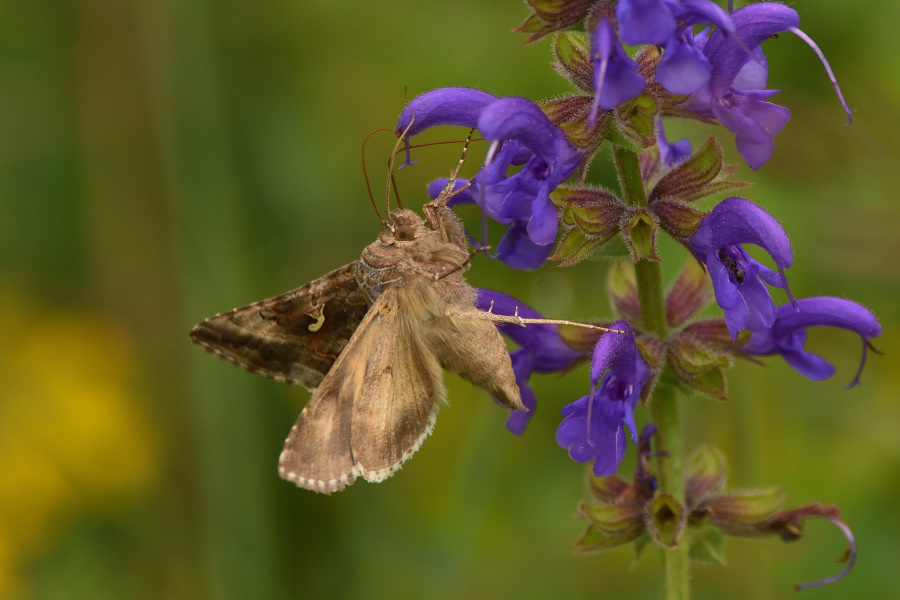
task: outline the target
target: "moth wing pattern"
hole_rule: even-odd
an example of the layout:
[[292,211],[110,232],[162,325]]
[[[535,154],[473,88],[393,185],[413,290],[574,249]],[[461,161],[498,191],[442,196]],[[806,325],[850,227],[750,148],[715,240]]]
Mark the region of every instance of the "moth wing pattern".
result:
[[334,363],[367,313],[371,302],[357,280],[358,260],[292,291],[211,317],[198,324],[190,333],[192,341],[214,354],[249,371],[287,384],[301,384],[310,389],[316,388]]
[[431,431],[441,402],[445,395],[439,361],[417,333],[402,322],[412,317],[406,314],[398,288],[388,288],[377,299],[344,350],[309,401],[287,438],[279,462],[279,476],[304,488],[328,494],[341,490],[360,476],[371,482],[381,481],[395,472],[418,448]]

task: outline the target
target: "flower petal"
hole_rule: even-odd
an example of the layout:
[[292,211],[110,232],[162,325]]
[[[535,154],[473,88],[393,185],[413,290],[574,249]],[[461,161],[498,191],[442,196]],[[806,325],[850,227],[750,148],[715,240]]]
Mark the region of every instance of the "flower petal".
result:
[[433,90],[420,95],[411,101],[403,110],[398,120],[396,131],[402,134],[409,126],[408,137],[415,135],[431,127],[441,125],[454,125],[472,128],[476,127],[480,113],[488,105],[496,100],[495,96],[473,88],[447,87]]

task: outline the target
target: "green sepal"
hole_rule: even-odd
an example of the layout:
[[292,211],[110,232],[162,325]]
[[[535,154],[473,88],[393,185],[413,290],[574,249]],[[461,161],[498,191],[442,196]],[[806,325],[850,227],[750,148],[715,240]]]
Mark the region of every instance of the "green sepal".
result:
[[682,270],[678,278],[667,293],[665,300],[667,324],[671,327],[677,327],[681,325],[707,304],[714,296],[710,290],[709,281],[705,270],[695,260],[690,260]]
[[608,243],[601,247],[599,251],[594,254],[594,258],[612,260],[619,259],[630,256],[630,252],[621,235],[611,239]]
[[616,501],[630,486],[627,482],[615,475],[609,476],[598,477],[589,472],[589,485],[592,495],[598,500],[602,502],[611,503]]
[[601,238],[594,239],[590,237],[582,230],[576,227],[565,234],[553,255],[549,256],[549,260],[560,261],[559,267],[570,266],[585,259],[590,257],[601,246],[608,240]]
[[734,492],[714,497],[707,501],[705,505],[711,512],[711,521],[724,529],[727,534],[731,528],[740,531],[745,528],[762,522],[768,519],[776,513],[783,503],[784,495],[783,489],[779,487],[772,487],[756,490]]
[[682,202],[672,199],[665,199],[652,202],[652,208],[658,219],[662,229],[675,239],[684,242],[694,233],[704,217],[708,216],[709,212],[695,209]]
[[728,401],[728,397],[726,380],[722,368],[714,367],[692,378],[685,379],[684,382],[690,389],[717,400]]
[[594,504],[585,502],[580,505],[580,512],[590,520],[594,528],[609,535],[620,536],[631,536],[632,540],[644,530],[643,504]]
[[530,15],[522,25],[512,31],[516,33],[533,33],[524,43],[529,44],[548,34],[566,29],[582,21],[587,15],[593,3],[593,0],[526,0],[527,4],[534,10],[534,14]]
[[614,145],[619,146],[638,155],[643,149],[645,147],[630,137],[624,134],[618,122],[616,127],[610,127],[606,135],[607,140]]
[[618,232],[621,218],[625,211],[624,205],[614,194],[602,188],[584,187],[570,187],[560,186],[551,193],[551,199],[557,207],[558,212],[562,208],[562,219],[564,224],[577,227],[592,237],[604,237],[609,240]]
[[641,313],[635,271],[631,265],[624,261],[616,261],[609,270],[607,276],[607,290],[611,303],[621,317],[639,329],[641,328]]
[[564,78],[575,86],[587,92],[593,92],[593,66],[590,59],[590,47],[588,39],[584,33],[571,31],[557,33],[554,37],[553,51],[559,62],[552,62],[551,66]]
[[729,190],[749,186],[748,182],[731,182],[727,180],[736,172],[737,166],[724,166],[722,152],[715,138],[711,137],[691,158],[671,170],[658,181],[649,195],[650,202],[666,198],[688,203],[704,197]]
[[678,546],[679,539],[684,529],[686,521],[686,509],[673,495],[665,492],[656,495],[647,507],[648,514],[647,527],[648,531],[655,541],[664,547],[671,548]]
[[724,537],[721,531],[717,527],[710,525],[702,525],[689,527],[690,540],[689,547],[689,557],[692,562],[713,563],[726,566],[726,558],[723,551],[724,541]]
[[575,542],[573,552],[577,554],[581,554],[606,550],[618,547],[631,542],[640,537],[644,533],[621,535],[610,535],[590,526],[586,530],[580,539]]
[[563,130],[570,142],[582,151],[584,157],[579,168],[583,168],[603,142],[610,127],[612,116],[606,111],[598,113],[593,123],[588,122],[591,105],[591,97],[584,95],[570,95],[540,104],[541,108],[556,126]]
[[694,506],[715,494],[719,493],[724,487],[727,474],[727,463],[723,454],[717,448],[705,445],[696,449],[689,458],[686,464],[685,478],[686,482],[686,494],[689,505]]
[[635,263],[642,259],[656,261],[660,260],[656,250],[656,235],[660,225],[653,216],[642,209],[633,209],[632,215],[622,229],[622,235]]
[[666,357],[667,349],[664,343],[656,337],[650,334],[644,333],[640,333],[637,338],[635,343],[638,350],[652,372],[657,372],[661,370],[664,365]]
[[633,545],[634,549],[634,555],[632,563],[632,566],[636,566],[643,557],[645,550],[651,542],[651,539],[649,535],[645,534],[635,540]]
[[702,343],[723,352],[739,353],[739,347],[748,341],[752,332],[743,329],[737,336],[737,340],[733,342],[724,319],[712,319],[692,322],[682,330],[684,335],[692,337]]
[[654,98],[650,93],[645,92],[622,104],[614,111],[621,134],[630,139],[637,145],[638,151],[655,143],[655,120],[658,114],[658,107]]
[[599,330],[570,325],[561,325],[556,329],[564,343],[570,348],[584,354],[587,361],[597,343],[604,332]]
[[674,336],[668,340],[669,350],[669,355],[673,367],[679,375],[685,378],[695,377],[715,368],[730,367],[733,362],[729,354],[699,341],[693,337],[682,332]]

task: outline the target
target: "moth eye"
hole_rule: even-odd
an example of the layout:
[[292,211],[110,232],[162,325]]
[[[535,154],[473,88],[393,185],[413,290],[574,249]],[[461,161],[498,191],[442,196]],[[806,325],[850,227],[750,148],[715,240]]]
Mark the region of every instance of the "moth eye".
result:
[[414,232],[412,228],[408,226],[403,225],[396,228],[394,232],[394,236],[395,240],[400,241],[412,241],[414,238]]

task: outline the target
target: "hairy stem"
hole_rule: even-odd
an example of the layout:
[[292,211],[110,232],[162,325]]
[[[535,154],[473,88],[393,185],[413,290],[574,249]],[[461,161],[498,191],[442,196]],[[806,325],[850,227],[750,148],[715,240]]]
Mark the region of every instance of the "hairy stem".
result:
[[[683,454],[677,392],[672,386],[658,385],[650,401],[651,418],[657,427],[656,448],[666,453],[656,458],[656,467],[660,492],[667,492],[684,503]],[[660,263],[642,259],[635,264],[636,279],[644,329],[663,340],[668,336],[668,326],[666,318],[664,294]],[[686,543],[675,548],[663,550],[664,586],[664,599],[669,600],[685,600],[690,597],[689,580],[689,563]],[[630,205],[646,207],[648,203],[641,175],[637,154],[625,148],[616,146],[614,150],[614,158],[624,201]]]

